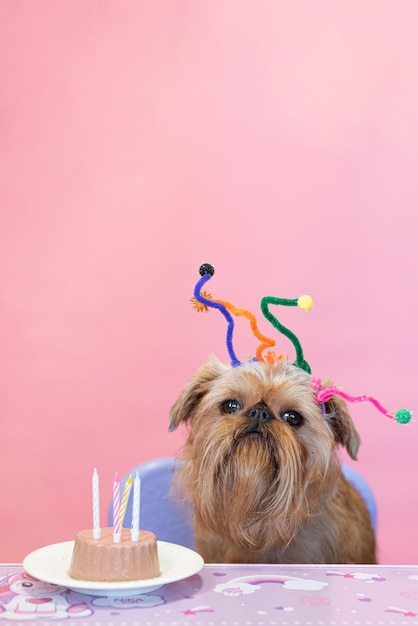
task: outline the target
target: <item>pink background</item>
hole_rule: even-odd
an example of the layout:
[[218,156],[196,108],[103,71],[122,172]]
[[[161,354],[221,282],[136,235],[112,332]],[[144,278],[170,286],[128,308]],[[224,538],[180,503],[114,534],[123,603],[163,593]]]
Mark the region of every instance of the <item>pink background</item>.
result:
[[[224,320],[214,312],[205,316],[194,312],[189,301],[201,262],[212,262],[217,270],[210,291],[256,312],[262,295],[293,297],[310,292],[316,304],[308,314],[293,309],[285,318],[300,337],[315,376],[329,375],[350,393],[375,395],[387,408],[417,408],[417,348],[416,315],[418,160],[417,0],[286,1],[170,2],[57,0],[2,0],[0,7],[0,208],[1,326],[0,397],[0,560],[17,561],[39,546],[72,538],[77,530],[91,525],[90,488],[93,466],[100,471],[104,515],[115,469],[123,474],[138,462],[179,451],[185,432],[167,433],[168,411],[182,386],[211,351],[226,360]],[[418,563],[417,425],[399,427],[367,405],[356,405],[351,412],[364,441],[357,467],[372,484],[379,506],[379,555],[382,563]],[[254,351],[254,343],[243,326],[237,338],[239,354]]]

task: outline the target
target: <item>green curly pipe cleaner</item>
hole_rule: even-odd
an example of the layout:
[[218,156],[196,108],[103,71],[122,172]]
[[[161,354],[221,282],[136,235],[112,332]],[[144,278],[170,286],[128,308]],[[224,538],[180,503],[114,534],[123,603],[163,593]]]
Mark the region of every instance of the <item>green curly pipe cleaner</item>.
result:
[[286,306],[299,306],[299,299],[289,299],[267,296],[262,298],[260,305],[263,315],[277,330],[288,338],[293,344],[295,348],[297,357],[294,364],[304,370],[309,374],[311,374],[311,368],[308,362],[304,358],[302,347],[300,341],[292,331],[279,322],[279,320],[270,312],[269,307],[270,304]]

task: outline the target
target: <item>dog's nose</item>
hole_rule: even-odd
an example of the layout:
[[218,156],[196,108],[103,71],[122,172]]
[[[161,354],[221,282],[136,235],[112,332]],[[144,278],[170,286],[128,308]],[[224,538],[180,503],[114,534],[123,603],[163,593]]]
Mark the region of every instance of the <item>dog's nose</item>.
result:
[[256,425],[267,422],[272,419],[272,416],[265,406],[256,406],[251,409],[247,414],[247,416],[252,424]]

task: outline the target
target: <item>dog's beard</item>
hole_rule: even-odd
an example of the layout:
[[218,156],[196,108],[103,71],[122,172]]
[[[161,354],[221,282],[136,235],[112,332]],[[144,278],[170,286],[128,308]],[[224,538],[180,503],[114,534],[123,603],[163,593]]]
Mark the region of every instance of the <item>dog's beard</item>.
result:
[[[184,465],[180,479],[189,484],[196,521],[199,526],[228,537],[234,542],[254,550],[277,546],[278,535],[285,547],[294,536],[302,520],[309,517],[312,495],[308,498],[306,485],[316,481],[307,465],[308,455],[289,428],[277,422],[252,429],[247,425],[229,430],[226,424],[211,427],[209,436],[203,441],[195,441],[190,449],[190,462]],[[200,457],[193,454],[195,450],[203,451]],[[315,472],[319,469],[315,463]]]

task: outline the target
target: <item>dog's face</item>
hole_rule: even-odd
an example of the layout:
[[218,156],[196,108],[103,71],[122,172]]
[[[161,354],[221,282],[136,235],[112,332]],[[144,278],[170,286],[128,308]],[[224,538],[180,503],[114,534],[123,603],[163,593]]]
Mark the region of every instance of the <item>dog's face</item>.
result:
[[356,458],[360,441],[344,402],[336,396],[326,403],[326,411],[317,403],[309,374],[285,361],[273,363],[251,362],[232,368],[212,357],[188,383],[171,410],[171,431],[184,421],[190,428],[184,452],[185,461],[180,476],[186,494],[194,509],[196,521],[199,526],[227,536],[233,541],[252,549],[265,548],[277,544],[277,536],[286,544],[292,539],[302,519],[309,517],[319,501],[333,492],[339,472],[334,448],[339,444],[346,447],[351,457]]

